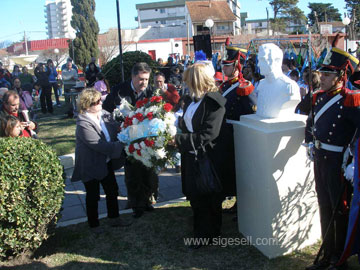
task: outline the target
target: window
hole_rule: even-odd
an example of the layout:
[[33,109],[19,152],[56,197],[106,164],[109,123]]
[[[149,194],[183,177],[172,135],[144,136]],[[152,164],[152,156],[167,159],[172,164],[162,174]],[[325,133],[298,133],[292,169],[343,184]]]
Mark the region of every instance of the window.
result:
[[262,22],[259,22],[259,27],[262,27]]
[[155,9],[155,11],[158,11],[158,9]]
[[160,9],[160,13],[165,13],[165,9]]
[[162,24],[166,24],[166,20],[161,20],[160,23]]
[[158,22],[159,21],[155,21],[156,25]]

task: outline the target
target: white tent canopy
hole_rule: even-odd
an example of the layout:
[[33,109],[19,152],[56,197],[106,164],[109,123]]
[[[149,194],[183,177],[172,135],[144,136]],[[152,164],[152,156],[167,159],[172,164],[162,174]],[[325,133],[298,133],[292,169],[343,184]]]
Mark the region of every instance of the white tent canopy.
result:
[[22,55],[18,56],[12,56],[8,58],[16,64],[24,66],[29,64],[35,61],[38,56],[39,55]]

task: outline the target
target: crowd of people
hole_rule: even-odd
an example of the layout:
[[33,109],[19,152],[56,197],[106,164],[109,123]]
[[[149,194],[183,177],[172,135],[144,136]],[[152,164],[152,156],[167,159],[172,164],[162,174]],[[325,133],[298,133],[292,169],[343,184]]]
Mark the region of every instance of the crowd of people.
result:
[[[75,165],[72,181],[83,181],[86,192],[86,209],[89,225],[96,234],[102,232],[98,216],[98,203],[101,184],[105,192],[108,215],[113,226],[130,226],[131,222],[119,218],[118,191],[114,171],[124,166],[125,180],[128,196],[128,207],[132,209],[134,218],[140,218],[147,212],[155,211],[153,205],[158,197],[158,175],[156,170],[146,167],[139,161],[127,159],[124,145],[115,139],[121,123],[113,120],[112,113],[120,104],[123,98],[134,107],[138,101],[152,97],[156,91],[173,107],[173,111],[177,116],[177,127],[179,131],[173,138],[173,143],[181,155],[181,163],[176,163],[182,179],[182,191],[190,202],[193,213],[193,231],[195,239],[211,239],[221,236],[222,212],[236,213],[236,202],[231,209],[222,210],[222,203],[228,196],[236,196],[236,176],[233,126],[226,120],[240,120],[241,116],[255,113],[257,109],[258,86],[268,67],[259,65],[258,59],[261,55],[249,55],[246,50],[231,46],[227,40],[225,56],[219,65],[205,59],[196,59],[191,65],[186,58],[175,62],[170,56],[165,66],[162,59],[158,59],[159,66],[153,77],[154,85],[149,84],[153,72],[147,63],[141,62],[134,65],[128,80],[111,88],[93,58],[85,73],[88,88],[82,91],[78,100],[76,136]],[[347,269],[346,257],[343,253],[345,246],[350,203],[349,184],[343,177],[343,154],[347,146],[355,141],[360,123],[360,93],[356,90],[359,86],[353,78],[358,71],[359,59],[333,45],[329,55],[317,69],[308,67],[297,66],[294,59],[285,58],[279,71],[299,86],[301,99],[294,112],[308,116],[305,139],[310,159],[314,161],[315,182],[320,212],[321,228],[324,245],[322,258],[306,269],[312,270],[321,269]],[[2,95],[0,137],[34,136],[38,124],[27,115],[32,106],[32,91],[41,89],[40,101],[42,113],[52,113],[54,109],[51,95],[53,89],[58,107],[61,93],[58,83],[58,74],[51,59],[45,64],[39,64],[34,71],[35,77],[30,75],[25,67],[15,66],[12,74],[0,65],[0,86],[13,90],[0,90]],[[221,182],[222,189],[205,195],[201,193],[195,183],[195,154],[200,148],[207,153]],[[69,59],[62,69],[62,80],[66,102],[71,103],[71,92],[78,79],[78,68]],[[204,241],[189,246],[193,249],[202,248]],[[339,207],[339,198],[346,198]],[[349,85],[348,78],[354,83]]]

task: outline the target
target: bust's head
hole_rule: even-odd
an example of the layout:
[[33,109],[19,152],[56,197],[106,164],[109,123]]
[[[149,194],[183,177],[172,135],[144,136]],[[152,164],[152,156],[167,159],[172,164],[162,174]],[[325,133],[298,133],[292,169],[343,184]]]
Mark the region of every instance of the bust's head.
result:
[[267,76],[273,74],[276,76],[282,74],[282,69],[281,69],[283,58],[283,53],[281,49],[279,47],[272,43],[268,43],[260,46],[259,49],[258,60],[258,64],[260,69],[260,73],[266,77]]

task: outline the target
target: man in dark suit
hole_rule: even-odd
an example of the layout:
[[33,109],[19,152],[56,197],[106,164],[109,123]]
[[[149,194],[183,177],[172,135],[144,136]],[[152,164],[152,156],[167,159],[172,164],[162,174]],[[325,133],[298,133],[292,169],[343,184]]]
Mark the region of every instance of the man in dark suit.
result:
[[315,184],[319,207],[321,228],[323,243],[323,257],[305,269],[310,270],[317,270],[321,269],[342,270],[347,269],[346,259],[338,261],[343,252],[346,236],[349,212],[348,206],[350,197],[348,183],[344,180],[342,168],[344,157],[344,152],[347,146],[353,141],[356,131],[360,129],[360,90],[353,91],[346,88],[347,76],[351,75],[360,61],[346,52],[333,46],[327,55],[320,69],[320,89],[313,93],[312,102],[312,112],[307,119],[305,138],[310,156],[314,162],[314,168]]
[[[230,46],[227,41],[226,48],[226,59],[222,61],[222,70],[224,75],[229,79],[220,85],[220,89],[222,96],[226,98],[226,102],[225,109],[226,109],[225,116],[227,120],[232,120],[239,121],[241,115],[253,114],[256,109],[255,102],[251,97],[252,92],[253,94],[254,87],[251,83],[243,78],[241,71],[246,58],[246,50],[239,48]],[[223,165],[221,174],[223,177],[223,190],[224,196],[236,196],[236,179],[235,156],[235,150],[233,134],[233,125],[227,122],[226,128],[222,130],[220,136],[222,139],[224,152],[228,154],[224,157],[227,159],[226,166]],[[236,203],[233,207],[224,211],[225,212],[236,213]]]
[[[141,217],[145,211],[151,211],[154,209],[151,204],[151,198],[153,187],[157,185],[158,181],[158,177],[154,170],[146,167],[139,161],[130,161],[127,159],[124,166],[125,172],[125,181],[128,193],[128,203],[134,212],[133,216],[137,218]],[[113,113],[116,106],[120,105],[122,98],[126,99],[131,105],[135,106],[136,102],[145,98],[150,98],[153,94],[153,90],[151,86],[148,86],[151,70],[147,63],[140,62],[142,63],[137,63],[133,66],[131,74],[131,80],[120,84],[113,87],[110,94],[106,98],[103,104],[103,109]]]

